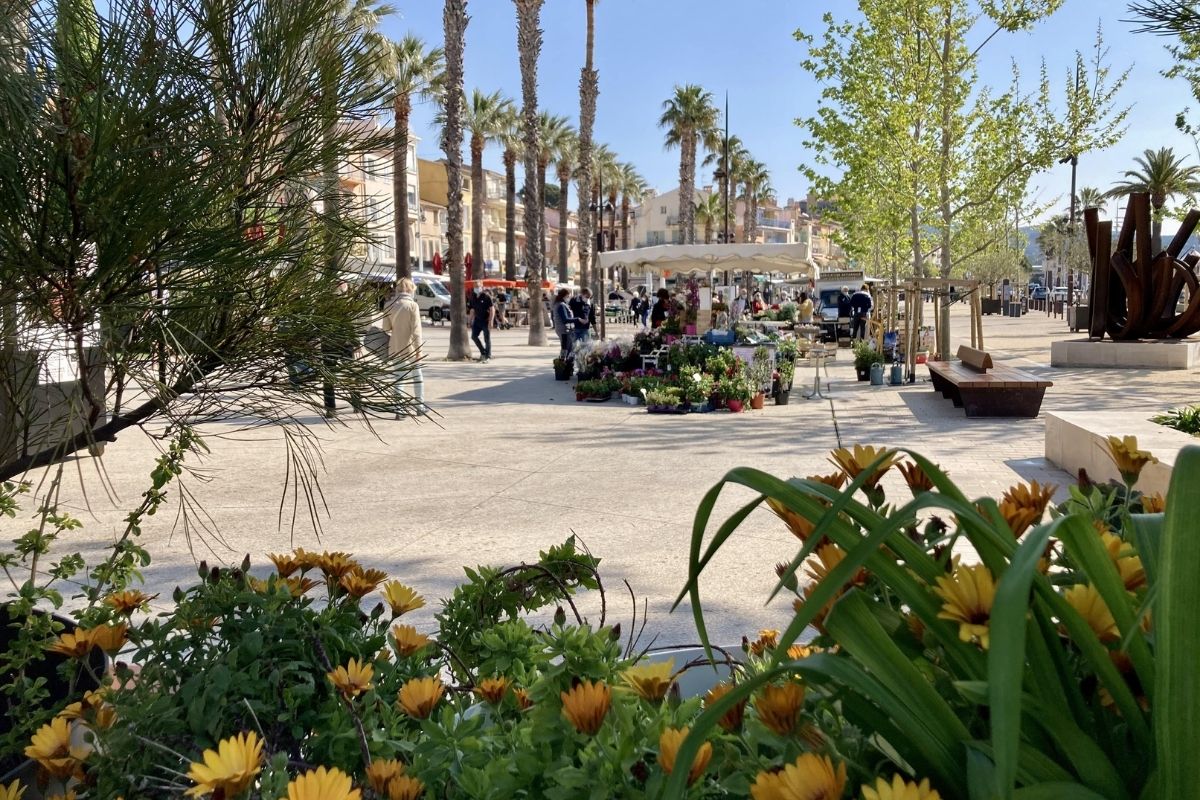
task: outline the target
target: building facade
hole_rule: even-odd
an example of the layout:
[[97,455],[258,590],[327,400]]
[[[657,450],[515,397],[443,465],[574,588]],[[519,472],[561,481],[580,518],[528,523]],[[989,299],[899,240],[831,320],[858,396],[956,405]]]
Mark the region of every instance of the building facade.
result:
[[[352,264],[355,269],[366,274],[385,276],[395,274],[396,262],[395,212],[393,190],[393,161],[390,146],[378,151],[362,154],[341,169],[340,179],[343,189],[351,195],[350,208],[367,226],[371,240],[357,246],[351,253]],[[419,139],[410,133],[409,140],[407,172],[408,211],[411,240],[415,242],[419,226],[419,161],[416,155]],[[390,136],[391,128],[381,128],[371,122],[370,134]],[[415,249],[410,259],[416,256]]]
[[[504,174],[484,169],[483,246],[485,272],[490,275],[503,275],[507,255],[506,236],[506,183]],[[422,253],[423,264],[431,265],[434,251],[434,234],[440,231],[435,250],[444,254],[447,248],[445,216],[448,205],[447,165],[444,159],[434,160],[420,159],[420,201],[427,214],[436,215],[442,222],[427,222],[425,230],[429,235],[428,247]],[[474,189],[469,167],[463,165],[462,173],[464,254],[471,251],[471,221]],[[516,263],[521,266],[524,256],[524,208],[518,195],[516,206],[515,232],[516,248]],[[518,276],[524,271],[519,265]]]

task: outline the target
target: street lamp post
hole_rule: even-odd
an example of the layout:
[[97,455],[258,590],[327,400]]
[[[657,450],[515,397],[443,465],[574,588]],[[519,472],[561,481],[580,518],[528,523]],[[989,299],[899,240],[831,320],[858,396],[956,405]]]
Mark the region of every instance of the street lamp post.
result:
[[603,177],[599,173],[597,177],[598,192],[596,201],[589,204],[589,211],[597,216],[599,224],[596,226],[595,255],[593,274],[598,276],[599,288],[595,301],[603,304],[600,317],[600,336],[602,340],[606,335],[606,317],[607,301],[606,280],[604,272],[599,269],[599,257],[601,253],[614,248],[606,247],[606,233],[604,229],[604,212],[616,209],[613,204],[605,202],[604,197]]
[[1073,265],[1071,259],[1075,225],[1077,200],[1076,193],[1076,179],[1078,158],[1076,154],[1071,154],[1059,160],[1060,164],[1070,163],[1071,169],[1070,202],[1068,228],[1068,236],[1066,245],[1067,277],[1067,290],[1066,305],[1070,308],[1074,303],[1074,282]]

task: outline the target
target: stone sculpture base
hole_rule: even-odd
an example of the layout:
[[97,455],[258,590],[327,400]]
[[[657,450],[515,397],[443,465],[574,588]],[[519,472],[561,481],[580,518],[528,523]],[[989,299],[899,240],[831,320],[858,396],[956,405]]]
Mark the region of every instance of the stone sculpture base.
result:
[[1121,480],[1109,455],[1106,440],[1109,435],[1120,437],[1136,435],[1139,449],[1151,452],[1160,462],[1144,467],[1136,488],[1140,491],[1151,494],[1159,492],[1166,496],[1174,463],[1181,448],[1197,443],[1192,436],[1121,411],[1108,412],[1049,412],[1045,414],[1045,458],[1075,477],[1082,467],[1093,481]]
[[1117,342],[1109,340],[1091,341],[1086,339],[1054,341],[1051,348],[1051,367],[1088,367],[1169,370],[1189,370],[1200,366],[1200,341],[1190,340],[1164,340]]

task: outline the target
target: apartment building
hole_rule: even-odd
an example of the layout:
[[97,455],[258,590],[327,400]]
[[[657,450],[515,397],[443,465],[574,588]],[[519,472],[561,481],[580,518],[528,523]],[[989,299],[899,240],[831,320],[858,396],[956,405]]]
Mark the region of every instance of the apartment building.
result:
[[[503,274],[507,252],[506,241],[506,215],[507,211],[505,177],[502,173],[484,170],[483,250],[485,271],[489,274]],[[419,159],[421,177],[420,182],[420,201],[427,212],[444,221],[448,200],[447,164],[444,159],[434,160]],[[473,196],[475,190],[468,166],[463,166],[462,172],[464,252],[469,252]],[[426,222],[424,230],[427,234],[429,249],[422,254],[422,259],[432,262],[433,245],[436,233],[441,253],[449,246],[445,238],[446,225],[442,222]],[[516,263],[522,263],[524,251],[524,209],[518,197],[516,208],[515,236],[516,242]]]
[[[394,223],[395,216],[393,197],[393,160],[390,146],[377,151],[363,154],[342,168],[340,176],[341,186],[353,197],[350,206],[367,224],[371,241],[358,245],[351,253],[352,267],[367,274],[378,275],[394,275],[396,264],[396,241]],[[416,154],[419,139],[410,133],[408,152],[407,175],[408,209],[410,236],[416,238],[419,222],[419,161]],[[390,136],[391,128],[381,128],[374,122],[368,123],[370,134]]]
[[[679,188],[664,193],[647,195],[639,206],[632,210],[631,235],[631,247],[637,248],[668,244],[682,244],[684,240],[684,232],[679,220]],[[711,191],[711,186],[696,190],[694,202],[701,202]],[[703,241],[703,226],[697,225],[696,241]]]

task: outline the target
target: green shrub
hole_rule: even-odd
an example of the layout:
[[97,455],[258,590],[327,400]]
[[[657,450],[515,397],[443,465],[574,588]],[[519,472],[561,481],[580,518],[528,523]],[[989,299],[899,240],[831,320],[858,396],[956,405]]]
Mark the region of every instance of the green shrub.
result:
[[1151,418],[1155,423],[1172,428],[1193,435],[1200,435],[1200,405],[1194,405],[1174,409]]

